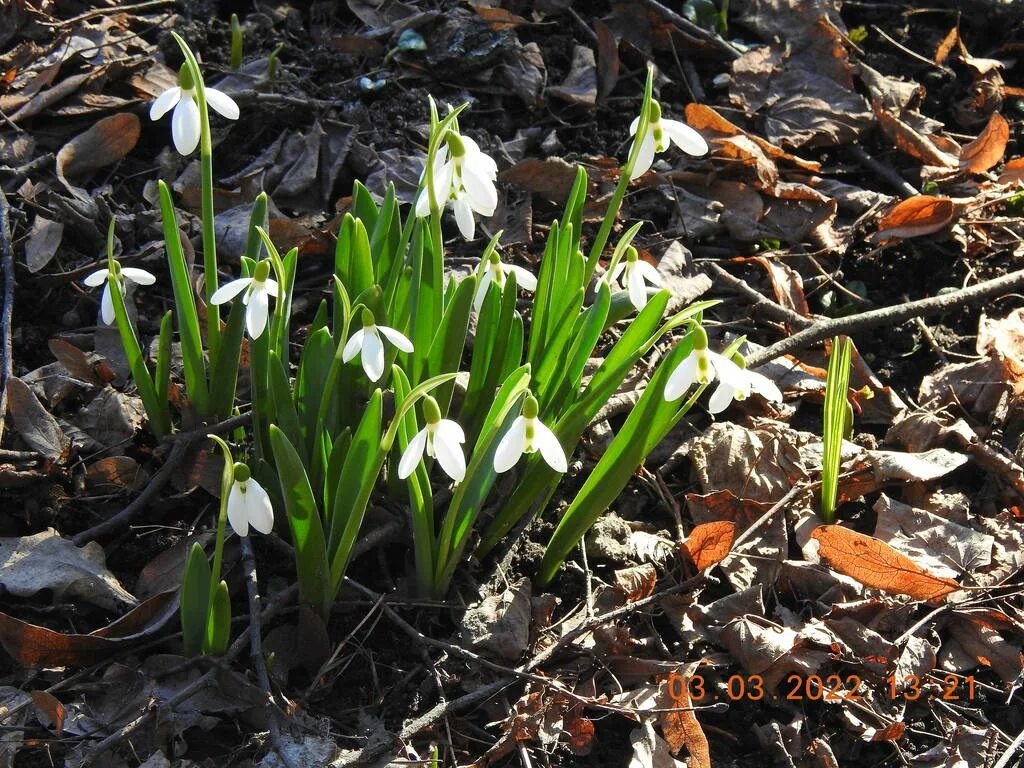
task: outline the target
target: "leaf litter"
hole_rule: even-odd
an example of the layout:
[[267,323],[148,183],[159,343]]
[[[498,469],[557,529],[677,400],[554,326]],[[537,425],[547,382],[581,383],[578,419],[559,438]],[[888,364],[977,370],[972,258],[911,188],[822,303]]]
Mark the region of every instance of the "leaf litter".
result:
[[[1021,455],[1024,323],[1012,297],[852,333],[858,351],[851,384],[855,432],[843,447],[839,524],[826,526],[816,512],[825,359],[811,344],[763,366],[788,397],[777,409],[755,399],[736,405],[719,422],[699,414],[665,440],[546,594],[528,581],[548,520],[539,520],[496,562],[474,563],[447,603],[423,605],[406,597],[404,538],[356,561],[353,577],[397,598],[393,609],[438,645],[411,647],[377,607],[346,592],[322,638],[339,663],[314,680],[316,664],[274,664],[277,701],[296,726],[281,757],[264,747],[265,705],[240,656],[211,674],[175,655],[173,586],[193,534],[202,539],[218,471],[203,448],[193,452],[138,527],[117,538],[76,548],[70,539],[124,506],[159,470],[164,453],[142,434],[139,404],[110,339],[94,332],[96,305],[70,287],[98,265],[104,224],[116,213],[121,258],[156,262],[152,179],[173,181],[188,250],[198,237],[198,170],[166,152],[143,116],[147,102],[174,82],[177,64],[160,29],[184,29],[255,118],[245,127],[216,128],[219,222],[245,221],[257,189],[269,192],[274,241],[302,249],[301,280],[317,285],[354,177],[380,193],[387,178],[408,198],[422,167],[427,91],[450,103],[472,100],[463,128],[502,160],[499,205],[488,229],[510,232],[516,257],[533,262],[540,222],[565,198],[576,163],[588,168],[593,206],[610,195],[644,60],[654,58],[661,102],[710,141],[705,159],[665,155],[631,190],[620,226],[646,219],[636,247],[658,265],[679,306],[699,296],[729,298],[712,312],[722,346],[741,332],[752,356],[799,329],[959,288],[1015,269],[1021,253],[1024,163],[1019,142],[1019,19],[984,0],[1007,24],[849,3],[734,2],[725,31],[702,26],[656,2],[494,1],[471,6],[347,1],[333,15],[286,5],[244,15],[251,58],[237,74],[224,67],[227,22],[216,3],[202,23],[158,7],[95,14],[6,3],[0,20],[0,181],[12,202],[18,266],[15,353],[0,459],[4,608],[0,616],[0,765],[56,736],[67,765],[122,759],[125,751],[94,755],[91,745],[201,681],[195,694],[162,711],[156,728],[131,738],[140,763],[154,768],[246,752],[247,764],[342,764],[358,749],[396,760],[424,760],[439,741],[444,764],[501,761],[649,766],[1006,765],[1020,732],[1024,475]],[[622,412],[602,414],[582,462],[587,471]],[[279,82],[264,79],[266,55],[284,38],[318,43],[286,45]],[[499,683],[470,711],[445,711],[445,703]],[[242,253],[236,227],[224,226],[217,238],[229,260]],[[281,620],[281,649],[298,649],[301,625]],[[292,574],[271,567],[266,586],[270,601]],[[370,73],[382,90],[358,92],[351,85]],[[154,313],[139,313],[142,336],[155,336]],[[620,392],[625,404],[646,384],[642,374]],[[713,261],[746,288],[719,281]],[[426,46],[402,44],[408,30]]]

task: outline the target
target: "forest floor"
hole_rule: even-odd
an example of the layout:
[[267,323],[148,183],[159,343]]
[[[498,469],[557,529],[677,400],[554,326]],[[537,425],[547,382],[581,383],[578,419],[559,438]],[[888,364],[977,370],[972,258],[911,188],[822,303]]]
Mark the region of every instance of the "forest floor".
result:
[[[736,766],[974,768],[1019,766],[1024,752],[1024,467],[1024,155],[1019,136],[1024,102],[1024,12],[1013,5],[948,3],[732,0],[724,20],[713,1],[549,0],[136,3],[8,0],[0,5],[0,253],[4,290],[0,382],[0,764],[5,766],[313,766],[430,764],[433,745],[440,765]],[[529,580],[561,506],[580,486],[646,380],[640,374],[588,433],[550,507],[490,557],[465,563],[446,601],[424,601],[412,590],[410,537],[403,512],[385,500],[372,504],[348,579],[327,625],[295,602],[289,544],[277,535],[253,538],[263,604],[263,649],[270,691],[260,689],[242,619],[222,660],[182,658],[175,593],[190,546],[211,541],[220,468],[207,442],[159,443],[148,435],[116,331],[97,323],[98,297],[81,280],[105,264],[104,235],[113,217],[124,262],[159,274],[156,287],[135,297],[140,335],[151,340],[171,302],[155,188],[159,178],[171,185],[185,232],[199,249],[200,162],[173,151],[168,122],[148,119],[150,101],[175,82],[182,59],[172,29],[201,55],[207,81],[239,102],[241,120],[213,119],[219,255],[225,274],[236,274],[252,200],[261,189],[271,197],[270,234],[281,251],[299,247],[296,348],[330,279],[336,233],[356,179],[378,194],[392,180],[408,202],[419,180],[429,127],[428,94],[442,104],[468,104],[459,126],[498,162],[500,201],[473,241],[446,243],[451,266],[465,270],[499,229],[504,258],[534,269],[580,164],[590,175],[585,239],[593,236],[629,147],[629,125],[639,111],[648,61],[665,117],[687,121],[712,147],[698,159],[670,149],[629,189],[614,236],[643,220],[635,244],[681,301],[723,299],[706,317],[713,348],[746,334],[750,359],[784,391],[781,405],[751,398],[714,418],[698,407],[672,431],[548,588]],[[816,534],[826,353],[836,334],[853,339],[854,436],[843,456],[838,521],[861,538]],[[693,529],[724,521],[736,535],[713,560]],[[242,555],[234,538],[225,554],[235,606],[245,604]],[[244,28],[243,66],[228,67],[231,13]],[[935,596],[951,578],[965,589]]]

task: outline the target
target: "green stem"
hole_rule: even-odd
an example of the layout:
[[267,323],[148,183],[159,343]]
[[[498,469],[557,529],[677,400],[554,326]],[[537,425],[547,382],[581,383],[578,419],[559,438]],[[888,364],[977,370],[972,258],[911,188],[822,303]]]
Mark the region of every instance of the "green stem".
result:
[[639,121],[632,146],[626,163],[621,169],[621,174],[613,196],[592,246],[586,262],[585,273],[586,281],[592,276],[599,259],[605,248],[614,225],[630,180],[639,153],[643,138],[646,134],[650,119],[650,113],[653,89],[653,69],[649,66]]

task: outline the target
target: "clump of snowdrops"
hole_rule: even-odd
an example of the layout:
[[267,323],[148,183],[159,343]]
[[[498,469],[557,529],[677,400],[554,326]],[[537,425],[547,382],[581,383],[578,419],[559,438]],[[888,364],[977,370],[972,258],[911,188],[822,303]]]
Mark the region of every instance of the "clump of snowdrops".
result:
[[[382,496],[408,510],[416,584],[424,595],[442,598],[473,543],[482,558],[529,515],[543,511],[551,499],[585,430],[645,354],[664,338],[677,337],[623,424],[564,512],[546,548],[536,578],[547,583],[598,516],[613,502],[654,447],[712,384],[709,408],[715,413],[755,392],[774,400],[782,397],[768,379],[745,369],[736,344],[713,353],[701,324],[704,311],[717,302],[698,302],[666,318],[671,294],[631,244],[641,225],[630,227],[606,255],[609,239],[628,183],[649,170],[655,155],[673,145],[695,156],[708,151],[703,138],[687,126],[664,116],[647,77],[641,110],[631,127],[634,140],[604,218],[586,255],[580,239],[588,175],[580,168],[561,217],[553,222],[536,272],[502,261],[499,232],[486,244],[475,272],[458,280],[445,271],[443,223],[448,209],[465,239],[475,238],[475,215],[491,215],[497,204],[497,166],[458,125],[464,105],[441,114],[434,103],[424,170],[416,200],[403,208],[392,185],[378,201],[358,182],[338,235],[331,280],[296,360],[289,349],[297,252],[280,254],[266,231],[267,198],[260,196],[253,206],[247,251],[236,279],[217,284],[209,107],[230,119],[239,115],[229,97],[204,85],[196,59],[179,37],[185,57],[180,86],[155,100],[153,117],[171,110],[174,145],[185,155],[199,146],[201,154],[205,337],[201,329],[169,190],[160,183],[160,202],[176,309],[162,320],[155,372],[150,371],[124,309],[125,284],[152,282],[151,276],[108,262],[104,319],[116,319],[153,432],[164,436],[173,429],[166,398],[172,323],[181,341],[187,404],[199,418],[214,420],[234,413],[241,341],[248,335],[252,428],[249,463],[235,463],[227,443],[213,567],[198,546],[192,551],[183,586],[182,620],[190,651],[218,652],[231,612],[218,570],[226,522],[240,535],[288,527],[302,600],[326,616],[340,588],[371,499]],[[600,344],[602,360],[595,370],[584,373]],[[529,300],[525,319],[518,309],[523,295]],[[500,480],[502,502],[491,507]],[[471,353],[466,338],[475,316]]]

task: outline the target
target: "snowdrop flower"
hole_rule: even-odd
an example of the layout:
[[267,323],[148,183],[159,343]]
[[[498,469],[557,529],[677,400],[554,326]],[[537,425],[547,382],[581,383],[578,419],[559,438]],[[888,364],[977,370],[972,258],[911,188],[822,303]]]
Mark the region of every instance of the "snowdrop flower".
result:
[[454,421],[441,418],[440,409],[435,399],[428,395],[424,399],[423,411],[427,423],[425,428],[419,431],[410,441],[399,462],[398,475],[399,479],[406,479],[415,471],[425,452],[428,457],[436,458],[441,467],[455,483],[462,482],[466,473],[466,463],[461,445],[466,439],[462,428]]
[[706,333],[699,326],[695,333],[694,349],[677,367],[670,375],[665,387],[664,396],[669,401],[679,399],[694,383],[709,384],[717,378],[719,383],[708,402],[709,413],[716,414],[725,410],[733,400],[745,400],[753,391],[774,402],[782,402],[782,394],[775,383],[761,374],[748,370],[727,357],[708,350]]
[[[87,287],[96,287],[105,283],[101,299],[101,319],[104,324],[109,325],[113,323],[115,319],[114,307],[110,290],[110,269],[104,268],[89,274],[83,282]],[[152,285],[156,279],[153,274],[143,269],[128,267],[123,268],[115,263],[115,271],[123,294],[124,295],[126,282],[142,285]]]
[[628,292],[630,300],[637,310],[641,310],[645,307],[648,300],[647,282],[656,287],[662,286],[662,279],[660,274],[654,266],[638,258],[637,250],[630,245],[626,252],[626,261],[620,261],[608,277],[611,282],[617,281],[621,278],[621,284]]
[[547,464],[556,471],[563,473],[567,471],[567,460],[561,445],[553,432],[537,419],[539,407],[533,395],[529,393],[521,415],[514,420],[509,430],[502,438],[497,447],[494,460],[494,468],[497,473],[502,473],[512,468],[523,454],[539,451]]
[[251,478],[249,467],[242,463],[235,463],[234,468],[234,480],[229,493],[227,504],[227,516],[233,530],[240,536],[244,537],[248,535],[250,525],[262,534],[270,534],[274,525],[274,514],[271,502],[267,493],[259,483]]
[[517,287],[532,292],[536,289],[537,279],[531,272],[519,266],[503,264],[496,251],[492,251],[484,264],[482,260],[482,272],[474,299],[474,311],[480,312],[487,294],[491,282],[495,283],[501,291],[503,289],[509,272],[515,275]]
[[[153,102],[150,112],[150,119],[155,121],[160,119],[173,108],[172,123],[172,137],[177,151],[184,156],[191,154],[199,144],[201,127],[199,106],[190,70],[186,64],[179,72],[179,85],[166,90]],[[240,116],[239,107],[231,97],[219,90],[206,86],[205,93],[207,105],[226,118],[234,121]]]
[[[432,177],[435,195],[440,206],[446,203],[453,209],[460,232],[467,241],[475,238],[475,225],[474,212],[487,216],[493,215],[497,202],[497,192],[495,184],[497,176],[497,167],[493,159],[483,153],[472,138],[450,131],[446,137],[447,145],[440,148],[435,156]],[[417,201],[416,215],[422,217],[430,214],[431,208],[429,188],[425,186]]]
[[362,317],[362,328],[351,336],[343,350],[343,361],[347,363],[360,353],[363,368],[368,378],[376,383],[383,375],[385,362],[383,341],[379,338],[381,334],[400,351],[408,353],[413,352],[413,346],[409,339],[397,330],[386,326],[375,324],[373,316],[364,306]]
[[[642,137],[640,150],[630,178],[631,181],[641,176],[650,169],[656,152],[662,152],[668,149],[671,143],[690,155],[699,156],[706,154],[709,148],[704,138],[695,130],[681,121],[662,119],[660,103],[652,100],[650,119],[646,134]],[[630,135],[636,134],[640,118],[638,117],[630,124]]]
[[278,298],[278,283],[269,277],[271,262],[265,259],[257,263],[252,277],[236,279],[218,288],[210,298],[210,303],[216,305],[227,303],[240,294],[246,307],[246,325],[250,338],[256,339],[261,336],[267,325],[269,310],[269,297]]

